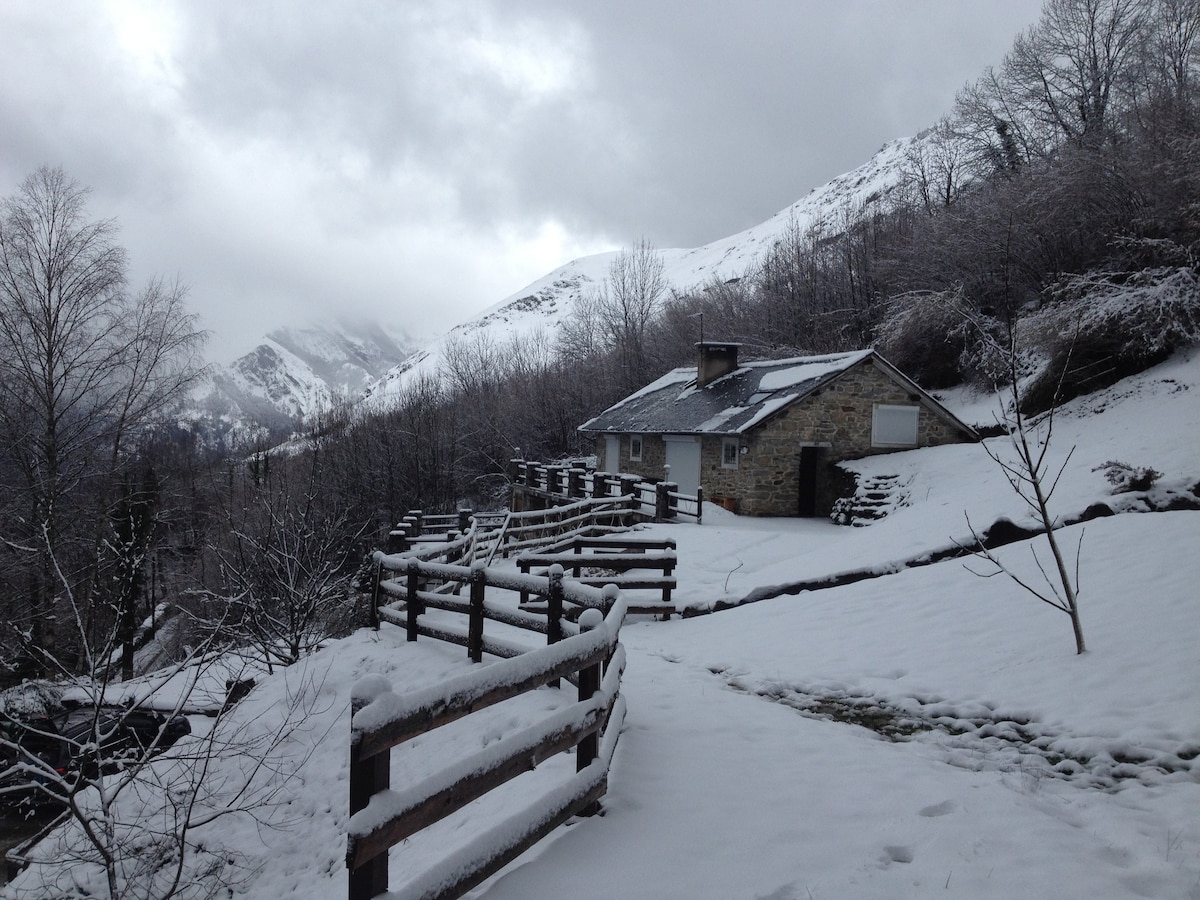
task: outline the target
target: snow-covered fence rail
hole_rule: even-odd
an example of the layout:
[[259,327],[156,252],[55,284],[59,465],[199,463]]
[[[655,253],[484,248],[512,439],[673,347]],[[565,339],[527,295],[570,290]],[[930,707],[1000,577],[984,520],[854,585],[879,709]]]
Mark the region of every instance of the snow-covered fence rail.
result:
[[428,561],[438,561],[448,564],[470,564],[478,559],[489,560],[499,545],[507,522],[508,513],[469,513],[466,530],[447,526],[460,524],[458,516],[425,517],[416,525],[420,511],[411,511],[389,535],[387,554]]
[[[524,574],[539,568],[552,570],[555,566],[571,570],[573,582],[595,586],[612,584],[623,590],[656,590],[661,592],[661,603],[629,602],[628,609],[632,613],[661,615],[665,621],[675,610],[671,602],[672,591],[678,586],[673,572],[677,564],[676,543],[673,538],[660,539],[631,534],[619,535],[593,536],[578,535],[539,550],[523,553],[517,558],[518,569]],[[521,593],[522,604],[528,600],[528,593]],[[600,574],[587,573],[585,569],[600,570]]]
[[625,498],[631,512],[641,520],[670,521],[683,517],[692,518],[700,524],[703,501],[703,489],[698,487],[696,495],[681,494],[674,482],[650,480],[637,475],[594,471],[576,467],[534,463],[521,459],[512,459],[509,465],[509,475],[515,498],[520,494],[556,503],[592,498]]
[[551,508],[512,513],[471,513],[465,531],[455,528],[442,531],[433,530],[439,518],[444,518],[447,523],[455,517],[423,517],[418,521],[419,511],[410,512],[389,537],[388,553],[398,557],[467,565],[479,560],[490,562],[498,553],[506,558],[512,552],[545,544],[579,532],[624,531],[633,523],[632,496],[619,496],[606,498],[589,498]]
[[[513,657],[529,648],[484,635],[485,620],[547,635],[547,643],[554,643],[577,628],[563,617],[564,603],[608,612],[617,597],[617,587],[600,589],[564,579],[561,565],[537,576],[488,568],[478,562],[469,567],[425,562],[414,558],[375,554],[378,575],[376,597],[385,603],[377,608],[377,618],[405,628],[409,642],[425,636],[466,647],[471,661],[480,662],[484,652],[501,657]],[[525,597],[534,594],[545,602],[545,614],[535,614],[495,600],[497,589]],[[423,616],[429,608],[465,615],[465,627],[450,622],[429,623]],[[468,599],[458,596],[464,586],[468,588]],[[434,581],[440,585],[436,591],[427,588]]]
[[415,552],[427,559],[445,555],[445,547],[430,546],[452,542],[458,538],[465,538],[473,547],[500,529],[506,519],[507,512],[475,512],[469,509],[460,509],[456,514],[430,515],[418,509],[409,511],[393,528],[388,535],[387,549],[389,553],[406,552]]
[[631,495],[609,497],[588,498],[546,509],[511,513],[500,537],[499,551],[505,558],[512,552],[546,544],[580,532],[598,533],[608,531],[625,531],[632,525],[634,517],[632,510],[634,499]]
[[[389,897],[457,898],[528,849],[572,816],[593,814],[606,790],[609,769],[624,716],[624,701],[618,692],[626,658],[618,634],[626,613],[625,600],[610,595],[613,604],[606,617],[593,608],[582,615],[577,634],[514,658],[510,658],[428,688],[397,696],[382,676],[368,677],[355,686],[352,702],[349,835],[347,849],[350,900],[364,900],[388,892],[388,849],[556,754],[576,747],[576,775],[499,825],[473,839],[464,849],[416,878]],[[390,790],[390,749],[400,744],[495,704],[572,675],[578,686],[577,702],[403,790]]]

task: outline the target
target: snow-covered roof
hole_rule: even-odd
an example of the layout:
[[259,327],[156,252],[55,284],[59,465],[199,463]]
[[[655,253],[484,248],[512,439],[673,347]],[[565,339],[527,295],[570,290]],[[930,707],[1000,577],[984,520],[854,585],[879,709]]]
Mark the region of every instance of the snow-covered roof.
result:
[[729,373],[698,388],[696,384],[697,367],[682,367],[672,370],[579,427],[582,432],[693,434],[744,434],[793,403],[807,397],[861,363],[868,360],[921,400],[922,404],[973,438],[976,432],[871,349],[823,355],[743,363]]
[[696,386],[696,366],[677,368],[621,401],[583,425],[579,430],[590,432],[629,432],[739,434],[751,429],[781,409],[810,394],[864,360],[876,355],[870,349],[836,354],[744,363],[725,375],[701,387]]

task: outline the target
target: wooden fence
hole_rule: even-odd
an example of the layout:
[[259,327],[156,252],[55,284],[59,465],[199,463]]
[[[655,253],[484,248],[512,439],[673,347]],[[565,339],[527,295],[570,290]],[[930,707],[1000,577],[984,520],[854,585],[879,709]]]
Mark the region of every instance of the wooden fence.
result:
[[[500,573],[478,564],[468,567],[376,554],[378,571],[403,576],[403,585],[389,578],[378,582],[382,595],[404,598],[403,620],[410,641],[422,635],[467,645],[469,658],[478,661],[485,651],[505,658],[485,668],[399,697],[382,676],[368,677],[355,686],[352,701],[349,832],[347,854],[350,900],[363,900],[388,892],[388,849],[557,753],[576,748],[576,773],[572,779],[474,840],[451,860],[426,870],[390,897],[457,898],[524,852],[572,816],[594,814],[606,789],[609,769],[624,716],[624,700],[618,695],[626,658],[618,634],[626,613],[625,602],[613,586],[601,590],[563,581],[561,566],[542,576]],[[499,702],[563,679],[577,684],[577,702],[398,793],[390,791],[390,748]],[[546,634],[546,646],[530,652],[484,635],[485,618]],[[488,588],[538,593],[558,615],[536,616],[487,601]],[[424,625],[418,620],[426,605],[468,614],[467,630]],[[470,587],[468,601],[426,588],[434,581]],[[563,600],[588,607],[576,625],[561,618]],[[382,617],[400,622],[400,611],[382,606]]]
[[[505,558],[511,553],[546,544],[577,533],[597,534],[627,530],[637,518],[631,510],[632,497],[589,498],[544,509],[521,512],[479,513],[463,511],[453,516],[427,516],[416,510],[410,512],[389,534],[388,554],[427,561],[469,565],[477,561],[489,562],[499,555]],[[455,527],[465,523],[465,531]]]
[[[634,534],[599,535],[576,535],[537,550],[522,553],[517,558],[517,567],[523,574],[538,569],[546,570],[555,565],[570,571],[574,582],[596,586],[611,584],[622,590],[657,590],[661,598],[659,602],[628,601],[627,610],[633,614],[656,614],[667,620],[675,610],[671,602],[671,596],[678,583],[673,573],[677,564],[676,543],[673,538],[657,538]],[[523,594],[522,601],[528,600],[527,595]]]
[[644,521],[673,521],[683,518],[693,519],[698,525],[702,521],[703,489],[699,487],[695,496],[680,493],[676,483],[663,481],[653,481],[633,474],[615,474],[562,465],[547,465],[513,458],[509,465],[509,475],[515,497],[521,494],[556,503],[591,498],[627,498],[632,513]]

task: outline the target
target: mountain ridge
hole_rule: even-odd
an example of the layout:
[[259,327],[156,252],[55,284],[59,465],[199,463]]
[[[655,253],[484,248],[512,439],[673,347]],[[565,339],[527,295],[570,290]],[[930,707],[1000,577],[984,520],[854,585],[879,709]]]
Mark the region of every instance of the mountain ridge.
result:
[[[815,189],[758,225],[694,248],[661,249],[656,251],[663,261],[665,278],[673,289],[688,290],[713,279],[739,278],[745,275],[782,234],[793,226],[837,234],[839,215],[890,201],[903,181],[902,166],[910,152],[929,132],[917,136],[890,141],[864,164]],[[621,252],[613,250],[571,260],[452,329],[416,351],[366,389],[363,400],[384,406],[412,379],[438,376],[447,346],[455,341],[483,334],[497,343],[557,328],[587,291],[598,289],[605,281],[610,263]]]

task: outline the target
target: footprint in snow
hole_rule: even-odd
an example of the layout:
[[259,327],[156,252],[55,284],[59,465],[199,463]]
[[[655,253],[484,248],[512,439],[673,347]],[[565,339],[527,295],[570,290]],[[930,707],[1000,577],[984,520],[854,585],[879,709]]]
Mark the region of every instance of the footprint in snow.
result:
[[919,810],[919,815],[923,817],[939,817],[954,812],[956,808],[954,802],[949,799],[938,804],[925,807]]
[[912,863],[914,856],[912,849],[908,847],[900,845],[888,845],[883,848],[888,861],[899,863]]

